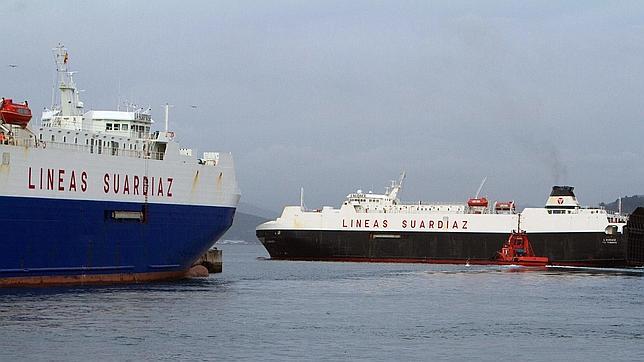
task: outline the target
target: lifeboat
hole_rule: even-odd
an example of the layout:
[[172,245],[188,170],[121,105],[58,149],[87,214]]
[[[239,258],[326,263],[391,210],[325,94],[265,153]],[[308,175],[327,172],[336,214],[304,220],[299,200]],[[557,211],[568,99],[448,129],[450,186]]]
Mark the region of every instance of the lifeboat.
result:
[[467,203],[469,207],[486,207],[488,206],[488,202],[487,198],[483,197],[484,198],[470,198]]
[[27,101],[23,103],[13,103],[12,99],[8,99],[2,98],[2,100],[0,103],[0,118],[4,123],[21,126],[21,128],[25,128],[29,122],[32,117],[32,114]]
[[536,256],[535,255],[530,244],[527,234],[523,231],[519,231],[517,232],[512,232],[507,241],[503,245],[501,250],[497,254],[497,261],[503,264],[510,264],[526,266],[540,266],[545,267],[549,261],[548,257]]
[[515,205],[513,201],[505,202],[501,202],[497,201],[494,205],[495,211],[515,211]]

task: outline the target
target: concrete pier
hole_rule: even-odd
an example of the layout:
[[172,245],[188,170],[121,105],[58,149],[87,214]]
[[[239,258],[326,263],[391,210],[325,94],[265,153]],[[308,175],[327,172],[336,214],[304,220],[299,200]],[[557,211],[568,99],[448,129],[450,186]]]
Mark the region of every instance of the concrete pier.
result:
[[213,247],[212,249],[208,250],[205,254],[198,259],[195,265],[201,265],[207,268],[209,273],[221,273],[223,269],[222,255],[222,251]]

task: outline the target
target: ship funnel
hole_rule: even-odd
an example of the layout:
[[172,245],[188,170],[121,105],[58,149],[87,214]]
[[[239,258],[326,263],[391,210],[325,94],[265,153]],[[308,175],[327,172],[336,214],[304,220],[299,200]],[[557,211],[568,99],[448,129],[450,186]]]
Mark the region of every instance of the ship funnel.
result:
[[575,187],[569,186],[553,186],[552,190],[548,199],[546,203],[546,208],[566,209],[573,209],[581,207],[573,191]]

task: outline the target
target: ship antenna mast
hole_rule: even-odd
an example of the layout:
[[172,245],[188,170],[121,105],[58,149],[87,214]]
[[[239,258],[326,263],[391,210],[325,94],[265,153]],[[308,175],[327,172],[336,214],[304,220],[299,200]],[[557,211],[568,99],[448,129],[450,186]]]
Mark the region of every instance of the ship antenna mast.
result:
[[476,193],[475,198],[478,199],[479,197],[479,195],[487,179],[487,176],[485,176],[482,181]]
[[53,111],[55,108],[56,92],[56,88],[58,81],[58,72],[56,72],[56,74],[54,77],[53,83],[52,83],[51,102],[50,109]]
[[167,103],[164,105],[165,113],[165,131],[167,134],[169,127],[169,108],[172,107],[172,106]]
[[402,185],[404,180],[406,176],[406,172],[404,171],[400,175],[398,184],[399,188],[402,188]]
[[301,187],[300,198],[300,207],[302,211],[306,211],[306,207],[304,201],[304,189],[305,188]]
[[69,56],[67,50],[61,42],[57,47],[53,49],[56,64],[57,76],[57,84],[60,96],[60,116],[80,116],[84,103],[79,100],[79,91],[77,88],[73,79],[74,71],[69,71],[68,64]]
[[391,190],[387,190],[387,192],[386,192],[390,198],[394,201],[397,199],[398,194],[402,188],[402,186],[404,179],[406,175],[405,171],[403,171],[400,176],[397,185],[393,180],[392,183]]

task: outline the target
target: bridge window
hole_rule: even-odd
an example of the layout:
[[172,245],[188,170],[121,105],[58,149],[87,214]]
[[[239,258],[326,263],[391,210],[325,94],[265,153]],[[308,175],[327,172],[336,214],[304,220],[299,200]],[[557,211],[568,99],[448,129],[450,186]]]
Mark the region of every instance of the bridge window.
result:
[[127,131],[128,129],[128,124],[122,124],[121,128],[123,131]]
[[118,124],[114,124],[113,129],[115,131],[119,131],[120,129],[120,124],[116,123]]
[[111,131],[112,129],[112,123],[106,123],[106,131]]

